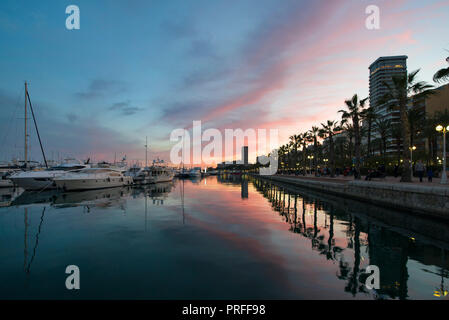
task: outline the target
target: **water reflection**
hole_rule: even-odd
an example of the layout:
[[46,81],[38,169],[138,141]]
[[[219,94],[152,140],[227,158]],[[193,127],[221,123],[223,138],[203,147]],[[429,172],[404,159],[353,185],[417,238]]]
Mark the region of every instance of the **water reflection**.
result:
[[217,177],[217,181],[223,184],[232,185],[240,185],[241,189],[241,198],[246,200],[249,196],[248,183],[248,177],[247,175],[237,174],[227,173],[229,174],[225,174],[219,175]]
[[[436,266],[440,271],[436,273],[427,269],[421,270],[426,272],[436,274],[441,277],[441,283],[434,293],[436,297],[447,296],[447,290],[444,285],[444,279],[448,278],[449,263],[446,258],[448,246],[438,240],[447,241],[446,236],[441,239],[431,239],[426,236],[437,236],[442,234],[441,229],[447,230],[447,225],[441,222],[431,221],[401,213],[374,207],[378,217],[390,217],[394,215],[403,222],[403,226],[427,226],[421,230],[433,229],[433,233],[426,235],[420,235],[406,236],[411,230],[395,228],[386,225],[380,220],[376,220],[364,213],[374,209],[364,210],[369,206],[362,204],[343,200],[344,205],[340,205],[343,199],[328,199],[324,201],[322,196],[281,184],[277,184],[258,179],[250,178],[253,185],[271,204],[272,208],[281,215],[290,226],[289,230],[310,240],[311,248],[326,259],[335,261],[338,265],[339,270],[337,274],[338,279],[345,281],[345,291],[355,296],[360,293],[367,294],[368,292],[364,284],[366,279],[365,268],[369,265],[377,265],[380,270],[380,289],[372,293],[378,298],[405,299],[409,297],[408,287],[409,275],[408,264],[410,260],[416,261],[426,266]],[[339,236],[335,238],[336,228]]]
[[116,207],[125,210],[126,198],[131,195],[135,198],[142,196],[147,196],[157,205],[163,205],[164,201],[167,197],[174,185],[172,182],[167,182],[134,188],[130,187],[121,187],[92,190],[66,192],[62,192],[55,190],[50,190],[38,192],[36,191],[27,191],[14,195],[12,190],[8,191],[7,196],[5,196],[4,207],[13,206],[13,207],[31,205],[48,205],[56,208],[83,207],[89,210],[93,207],[104,208]]
[[39,243],[39,237],[41,233],[42,225],[44,221],[44,218],[46,207],[43,207],[42,212],[40,219],[39,225],[38,226],[38,230],[35,236],[35,242],[33,248],[31,259],[27,262],[28,258],[27,257],[28,254],[27,249],[28,238],[27,240],[28,234],[28,215],[27,208],[24,208],[25,213],[24,216],[25,229],[24,250],[24,271],[28,274],[30,274],[31,267],[35,257]]
[[[80,298],[130,298],[203,299],[207,298],[248,299],[348,298],[369,299],[447,298],[448,265],[447,256],[449,237],[446,224],[361,203],[242,175],[224,175],[199,179],[180,179],[173,182],[134,188],[116,188],[78,192],[26,192],[8,198],[9,206],[0,210],[0,272],[3,276],[0,297],[57,297],[68,296],[54,270],[64,270],[68,264],[79,264],[90,276]],[[373,264],[379,266],[381,289],[369,292],[364,285],[366,267]]]

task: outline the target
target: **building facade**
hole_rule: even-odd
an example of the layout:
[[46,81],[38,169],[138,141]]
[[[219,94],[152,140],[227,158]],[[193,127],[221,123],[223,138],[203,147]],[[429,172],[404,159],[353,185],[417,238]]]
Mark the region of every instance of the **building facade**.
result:
[[[382,119],[391,121],[391,126],[400,125],[400,113],[391,102],[383,103],[382,100],[383,96],[388,92],[388,88],[387,84],[391,86],[393,82],[392,80],[394,76],[403,75],[407,75],[407,56],[404,55],[400,56],[396,56],[380,57],[369,66],[369,100],[370,106],[374,109],[378,119]],[[398,145],[400,142],[393,136],[388,137],[386,152],[389,153],[397,152]],[[376,138],[375,133],[373,138]]]
[[244,165],[248,165],[249,161],[248,163],[248,146],[243,146],[242,149],[242,162]]

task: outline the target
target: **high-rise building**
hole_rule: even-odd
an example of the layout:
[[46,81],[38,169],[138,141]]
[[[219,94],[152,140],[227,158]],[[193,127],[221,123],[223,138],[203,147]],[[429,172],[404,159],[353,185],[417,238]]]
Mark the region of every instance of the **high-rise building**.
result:
[[[393,107],[392,102],[382,103],[383,96],[388,92],[388,88],[386,84],[392,85],[392,77],[403,74],[407,74],[407,56],[403,55],[404,56],[396,56],[380,57],[369,66],[370,75],[369,76],[369,102],[372,109],[373,107],[378,118],[383,119],[390,120],[392,125],[400,123],[400,111]],[[393,137],[390,137],[387,142],[387,153],[395,152],[397,149],[397,143]]]
[[242,161],[244,165],[248,165],[248,146],[243,146],[242,149]]

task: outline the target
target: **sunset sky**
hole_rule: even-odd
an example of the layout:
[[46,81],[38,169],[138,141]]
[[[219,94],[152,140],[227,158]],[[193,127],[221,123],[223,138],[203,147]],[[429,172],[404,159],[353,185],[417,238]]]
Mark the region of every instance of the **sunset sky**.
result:
[[[0,6],[0,161],[23,156],[23,83],[29,81],[29,91],[35,110],[41,135],[48,157],[92,157],[96,160],[113,160],[126,154],[129,160],[144,159],[145,136],[149,137],[150,159],[159,156],[167,161],[172,144],[168,141],[172,129],[191,127],[194,120],[201,120],[204,128],[255,128],[279,128],[281,142],[286,142],[290,135],[304,131],[321,122],[339,119],[337,112],[355,92],[365,98],[368,94],[368,66],[381,55],[408,55],[408,70],[422,68],[419,79],[430,82],[435,71],[447,65],[445,59],[449,54],[449,1],[369,1],[359,0],[293,1],[285,0],[219,1],[111,1],[77,0],[69,1],[45,1],[1,0]],[[80,7],[81,29],[68,31],[65,26],[65,8],[72,3]],[[365,7],[373,4],[380,7],[380,30],[367,30]],[[30,136],[32,159],[41,160],[34,129]]]

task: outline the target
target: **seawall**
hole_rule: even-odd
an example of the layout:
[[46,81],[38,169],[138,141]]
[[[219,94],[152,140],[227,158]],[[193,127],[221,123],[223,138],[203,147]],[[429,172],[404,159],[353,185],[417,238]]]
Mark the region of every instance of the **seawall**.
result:
[[389,208],[402,210],[417,214],[422,214],[449,220],[449,188],[444,186],[422,186],[403,183],[388,183],[369,181],[348,181],[344,182],[322,181],[310,179],[306,179],[299,177],[274,175],[274,176],[256,176],[262,179],[276,181],[321,192],[327,194],[341,196]]

